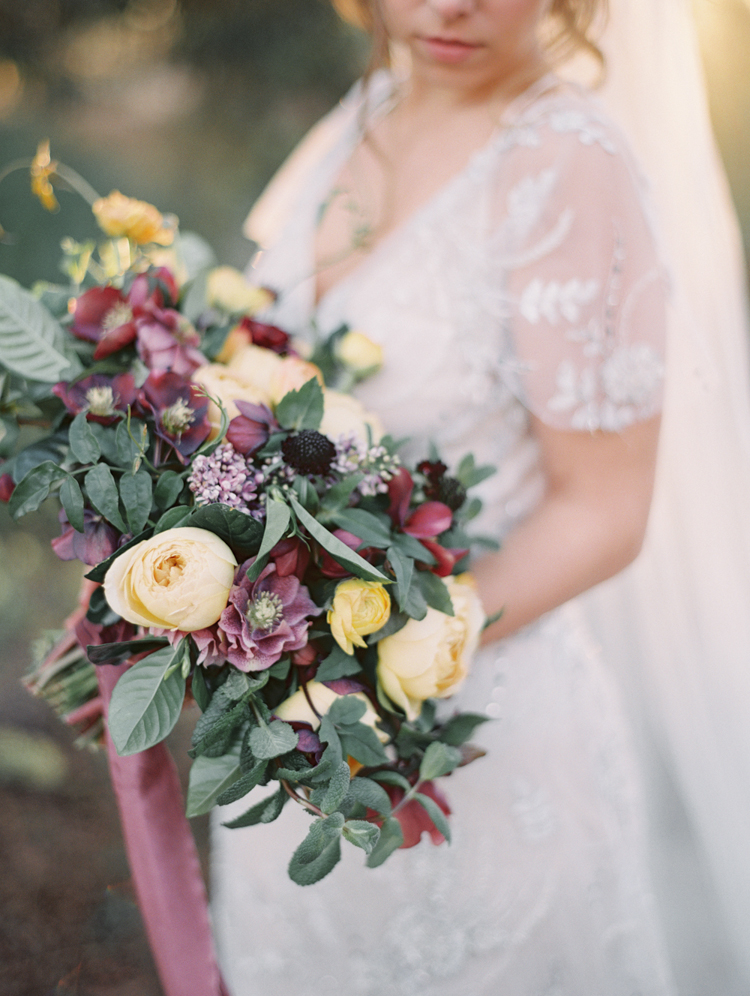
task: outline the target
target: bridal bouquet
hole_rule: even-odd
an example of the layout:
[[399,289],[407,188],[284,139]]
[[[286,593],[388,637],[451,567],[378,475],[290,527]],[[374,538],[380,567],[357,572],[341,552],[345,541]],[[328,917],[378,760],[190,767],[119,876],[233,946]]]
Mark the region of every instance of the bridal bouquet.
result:
[[[466,491],[489,473],[467,456],[452,475],[435,452],[409,470],[375,418],[342,389],[378,368],[379,348],[358,332],[341,328],[304,357],[286,333],[253,317],[274,299],[269,290],[249,286],[238,272],[214,265],[206,248],[153,207],[117,193],[93,200],[93,212],[106,237],[99,243],[64,243],[67,286],[37,285],[31,292],[0,276],[0,413],[2,421],[0,492],[15,519],[37,509],[52,494],[60,502],[61,535],[52,544],[59,557],[84,561],[90,585],[74,631],[63,636],[29,678],[29,686],[96,739],[102,722],[95,670],[115,665],[122,670],[107,707],[109,734],[120,756],[146,751],[170,734],[187,698],[202,709],[193,734],[187,812],[190,817],[239,800],[261,786],[270,788],[228,826],[241,827],[275,820],[291,800],[312,815],[310,830],[291,858],[289,875],[303,886],[323,878],[340,858],[341,838],[365,850],[369,866],[379,865],[397,848],[415,845],[426,828],[436,843],[450,836],[448,803],[435,781],[483,753],[467,743],[483,716],[462,713],[438,722],[435,704],[461,686],[485,621],[471,578],[460,570],[471,543],[463,528],[480,506]],[[51,196],[50,180],[64,173],[42,148],[32,172],[37,194]]]

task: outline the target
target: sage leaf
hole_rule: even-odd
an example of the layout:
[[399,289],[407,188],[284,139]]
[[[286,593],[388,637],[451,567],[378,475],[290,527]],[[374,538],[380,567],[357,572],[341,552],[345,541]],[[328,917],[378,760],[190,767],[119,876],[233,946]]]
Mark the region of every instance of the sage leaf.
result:
[[334,770],[320,803],[320,807],[324,813],[329,814],[336,810],[343,801],[347,794],[351,777],[349,764],[345,761]]
[[348,792],[347,798],[360,803],[366,807],[386,816],[391,815],[391,803],[387,792],[376,782],[369,778],[360,775],[351,779]]
[[245,773],[227,789],[222,792],[216,799],[216,805],[228,805],[238,800],[243,797],[262,782],[266,774],[268,766],[268,761],[260,761]]
[[233,784],[242,774],[239,761],[242,740],[238,738],[228,752],[218,757],[201,756],[194,761],[190,770],[186,807],[186,816],[191,817],[201,815],[210,811],[219,796]]
[[290,878],[299,885],[309,885],[323,879],[341,859],[340,842],[344,821],[343,815],[337,812],[332,814],[324,820],[316,820],[312,825],[308,834],[293,854],[288,870]]
[[395,817],[388,817],[381,826],[378,840],[368,858],[366,863],[369,868],[378,867],[397,849],[403,845],[404,839],[400,823]]
[[459,750],[436,740],[430,744],[426,750],[420,766],[419,776],[421,781],[429,781],[449,773],[455,769],[461,762],[461,754]]
[[438,804],[430,797],[421,793],[415,793],[413,799],[421,805],[426,811],[436,828],[441,833],[449,844],[451,841],[451,835],[449,823],[444,813]]
[[257,759],[272,759],[288,752],[296,748],[298,741],[298,734],[286,723],[280,720],[274,720],[269,724],[259,726],[252,730],[249,740],[249,745],[253,755]]
[[358,673],[362,670],[361,664],[355,656],[347,654],[339,645],[334,643],[331,653],[321,662],[316,673],[316,681],[322,682],[335,680]]
[[470,713],[461,713],[448,720],[440,734],[440,741],[454,747],[459,747],[471,737],[476,727],[488,721],[489,717],[480,714]]
[[365,851],[368,856],[370,855],[378,841],[380,834],[380,830],[375,824],[362,820],[348,820],[342,829],[342,835],[346,840]]
[[283,787],[273,795],[264,799],[252,807],[239,817],[222,825],[232,829],[273,822],[280,814],[289,797]]
[[143,751],[164,739],[173,728],[180,714],[185,694],[185,680],[177,670],[164,680],[165,673],[182,653],[182,647],[166,647],[138,662],[121,676],[114,689],[109,710],[109,731],[118,753],[125,756]]

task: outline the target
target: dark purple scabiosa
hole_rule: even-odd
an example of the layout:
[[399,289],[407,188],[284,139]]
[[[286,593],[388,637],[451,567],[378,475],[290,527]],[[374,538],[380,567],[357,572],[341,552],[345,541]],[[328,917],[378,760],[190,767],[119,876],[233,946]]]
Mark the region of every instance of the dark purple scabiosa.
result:
[[99,422],[103,425],[110,425],[120,418],[134,402],[137,394],[133,375],[128,372],[111,377],[101,374],[94,374],[75,382],[60,382],[52,388],[53,393],[61,400],[69,412],[74,415],[85,412],[87,420]]
[[267,564],[256,581],[252,582],[247,578],[247,571],[254,561],[253,557],[238,568],[227,606],[223,612],[217,625],[218,635],[227,660],[242,671],[255,671],[269,668],[284,654],[299,650],[306,644],[311,618],[320,614],[322,610],[314,604],[307,589],[294,574],[280,577],[274,563]]
[[457,478],[447,475],[447,466],[441,461],[429,461],[425,460],[418,464],[417,469],[426,479],[424,490],[425,497],[444,503],[454,512],[461,508],[466,499],[466,490]]
[[283,441],[281,449],[285,463],[302,475],[325,475],[329,470],[336,455],[336,446],[329,437],[315,430],[302,430],[292,434]]
[[267,406],[262,404],[255,404],[240,400],[234,400],[240,414],[231,420],[226,434],[226,438],[236,451],[246,456],[251,456],[267,442],[271,433],[279,431],[280,427],[273,414]]
[[169,372],[151,372],[139,393],[139,401],[154,417],[156,435],[171,445],[182,463],[187,463],[190,455],[207,439],[211,428],[207,418],[208,401],[194,386],[175,373]]

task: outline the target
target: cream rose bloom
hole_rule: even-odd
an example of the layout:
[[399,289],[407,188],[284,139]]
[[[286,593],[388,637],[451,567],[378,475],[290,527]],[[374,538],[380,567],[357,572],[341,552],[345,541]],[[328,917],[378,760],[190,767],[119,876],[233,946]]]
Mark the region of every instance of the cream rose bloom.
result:
[[271,380],[270,393],[272,402],[275,406],[289,392],[300,388],[308,381],[314,378],[323,386],[323,377],[319,368],[314,364],[295,356],[283,357],[281,362],[276,368]]
[[413,720],[419,716],[423,701],[428,698],[445,698],[457,691],[467,675],[470,661],[477,648],[485,619],[474,581],[468,573],[444,579],[456,614],[452,617],[429,607],[423,620],[410,619],[401,630],[378,643],[378,680],[389,698],[405,712],[408,719]]
[[271,350],[250,343],[236,349],[227,365],[227,369],[233,377],[249,386],[254,387],[268,399],[265,403],[270,403],[270,385],[279,368],[283,362],[283,358]]
[[241,272],[232,266],[220,266],[211,270],[207,276],[206,294],[208,304],[232,314],[253,315],[273,303],[273,294],[266,289],[249,284]]
[[137,625],[189,632],[206,628],[217,622],[226,605],[233,583],[237,562],[229,546],[212,532],[194,527],[178,527],[160,533],[136,545],[122,554],[112,563],[104,578],[104,592],[110,607],[126,620]]
[[331,610],[328,611],[327,618],[333,637],[345,653],[352,654],[355,645],[361,647],[366,646],[363,636],[373,633],[382,628],[390,617],[391,601],[388,592],[380,582],[370,582],[357,578],[353,578],[340,582],[336,587]]
[[[204,387],[208,393],[219,400],[225,408],[230,421],[241,413],[234,402],[238,400],[259,404],[268,404],[271,398],[261,387],[247,382],[222,363],[204,365],[196,369],[191,378],[193,382]],[[214,439],[218,434],[221,423],[221,412],[218,406],[209,398],[207,417],[211,427],[210,439]]]
[[353,396],[327,389],[324,392],[324,414],[319,431],[335,441],[341,436],[353,432],[361,441],[366,443],[368,438],[367,426],[370,427],[373,442],[377,442],[384,433],[382,424],[376,415],[367,412],[363,405]]
[[[334,702],[342,696],[321,683],[312,681],[307,683],[307,692],[319,716],[311,707],[304,690],[300,689],[273,710],[276,717],[287,722],[304,722],[309,724],[313,730],[317,730],[323,717],[328,711]],[[376,725],[379,717],[366,695],[361,692],[349,693],[354,698],[364,702],[366,709],[359,721],[374,729],[380,740],[385,743],[388,739],[388,735]]]
[[340,362],[359,377],[364,377],[377,371],[383,364],[383,352],[382,347],[374,342],[362,333],[355,330],[351,330],[343,335],[336,344],[336,355]]

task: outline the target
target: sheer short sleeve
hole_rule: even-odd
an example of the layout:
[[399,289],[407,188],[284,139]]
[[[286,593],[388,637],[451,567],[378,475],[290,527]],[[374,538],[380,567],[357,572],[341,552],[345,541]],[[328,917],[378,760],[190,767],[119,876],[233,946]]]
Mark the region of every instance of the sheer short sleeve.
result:
[[561,429],[618,431],[659,411],[661,405],[667,285],[641,183],[628,150],[615,130],[588,109],[551,111],[536,127],[510,133],[508,141],[514,142],[496,195],[504,202],[496,205],[503,220],[498,241],[507,278],[505,328],[508,384],[529,410],[547,424]]

